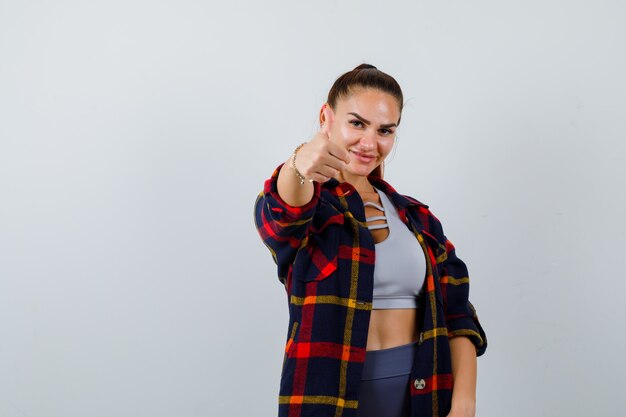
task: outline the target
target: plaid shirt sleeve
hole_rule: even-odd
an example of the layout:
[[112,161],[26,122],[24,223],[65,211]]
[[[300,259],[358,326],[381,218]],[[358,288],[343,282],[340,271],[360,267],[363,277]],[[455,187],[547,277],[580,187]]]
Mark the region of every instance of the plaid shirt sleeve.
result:
[[293,262],[296,254],[306,234],[320,199],[321,184],[313,181],[314,193],[312,200],[304,206],[298,207],[293,207],[284,202],[278,193],[277,184],[278,174],[285,163],[281,163],[274,171],[271,177],[265,181],[263,190],[257,197],[255,204],[255,222],[257,230],[263,241],[270,251],[277,266],[278,278],[282,284],[286,284],[289,267]]
[[445,236],[440,222],[436,220],[437,226],[445,244],[445,259],[441,262],[440,283],[444,304],[445,318],[449,337],[464,336],[468,337],[476,347],[478,357],[485,352],[487,345],[487,338],[478,318],[475,308],[469,300],[469,276],[466,264],[456,254],[456,249],[453,243]]

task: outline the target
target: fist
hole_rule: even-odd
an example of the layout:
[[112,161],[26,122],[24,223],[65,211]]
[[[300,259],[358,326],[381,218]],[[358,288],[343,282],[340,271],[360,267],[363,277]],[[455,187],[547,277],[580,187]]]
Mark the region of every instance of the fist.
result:
[[320,129],[309,142],[302,146],[297,154],[296,161],[296,168],[307,179],[319,182],[325,182],[334,177],[348,165],[350,161],[349,153],[330,139],[334,117],[333,111],[326,104],[322,110],[325,117],[325,122]]

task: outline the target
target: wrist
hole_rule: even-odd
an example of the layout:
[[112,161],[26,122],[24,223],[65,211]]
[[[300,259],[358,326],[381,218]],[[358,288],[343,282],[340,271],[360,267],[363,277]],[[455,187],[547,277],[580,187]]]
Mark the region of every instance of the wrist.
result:
[[476,409],[476,405],[475,401],[471,398],[467,397],[461,398],[453,398],[451,406],[451,412],[455,415],[473,417],[475,416]]
[[[290,163],[289,165],[292,170],[297,177],[301,185],[303,185],[306,179],[304,175],[297,169],[296,164],[296,159],[298,151],[307,143],[305,142],[296,147],[290,158]],[[314,181],[312,179],[308,179],[309,183],[310,182]]]

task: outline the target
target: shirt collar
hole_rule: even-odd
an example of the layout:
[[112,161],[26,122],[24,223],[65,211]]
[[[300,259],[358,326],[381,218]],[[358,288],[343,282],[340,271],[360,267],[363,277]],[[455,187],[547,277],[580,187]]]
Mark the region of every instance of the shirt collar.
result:
[[[412,205],[421,206],[427,209],[429,206],[409,196],[406,196],[399,193],[388,183],[380,177],[373,175],[369,175],[368,179],[372,185],[381,190],[390,197],[393,203],[398,207],[405,208]],[[356,191],[354,187],[349,183],[345,182],[340,183],[336,178],[331,178],[322,184],[322,188],[333,189],[337,195],[344,195],[349,191]]]

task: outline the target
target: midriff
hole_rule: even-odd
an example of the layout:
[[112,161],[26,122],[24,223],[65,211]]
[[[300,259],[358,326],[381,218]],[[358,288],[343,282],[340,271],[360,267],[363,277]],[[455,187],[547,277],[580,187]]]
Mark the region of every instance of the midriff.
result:
[[417,322],[417,311],[414,307],[407,309],[372,309],[371,314],[368,332],[366,351],[374,350],[385,349],[410,343],[419,340],[420,327]]

